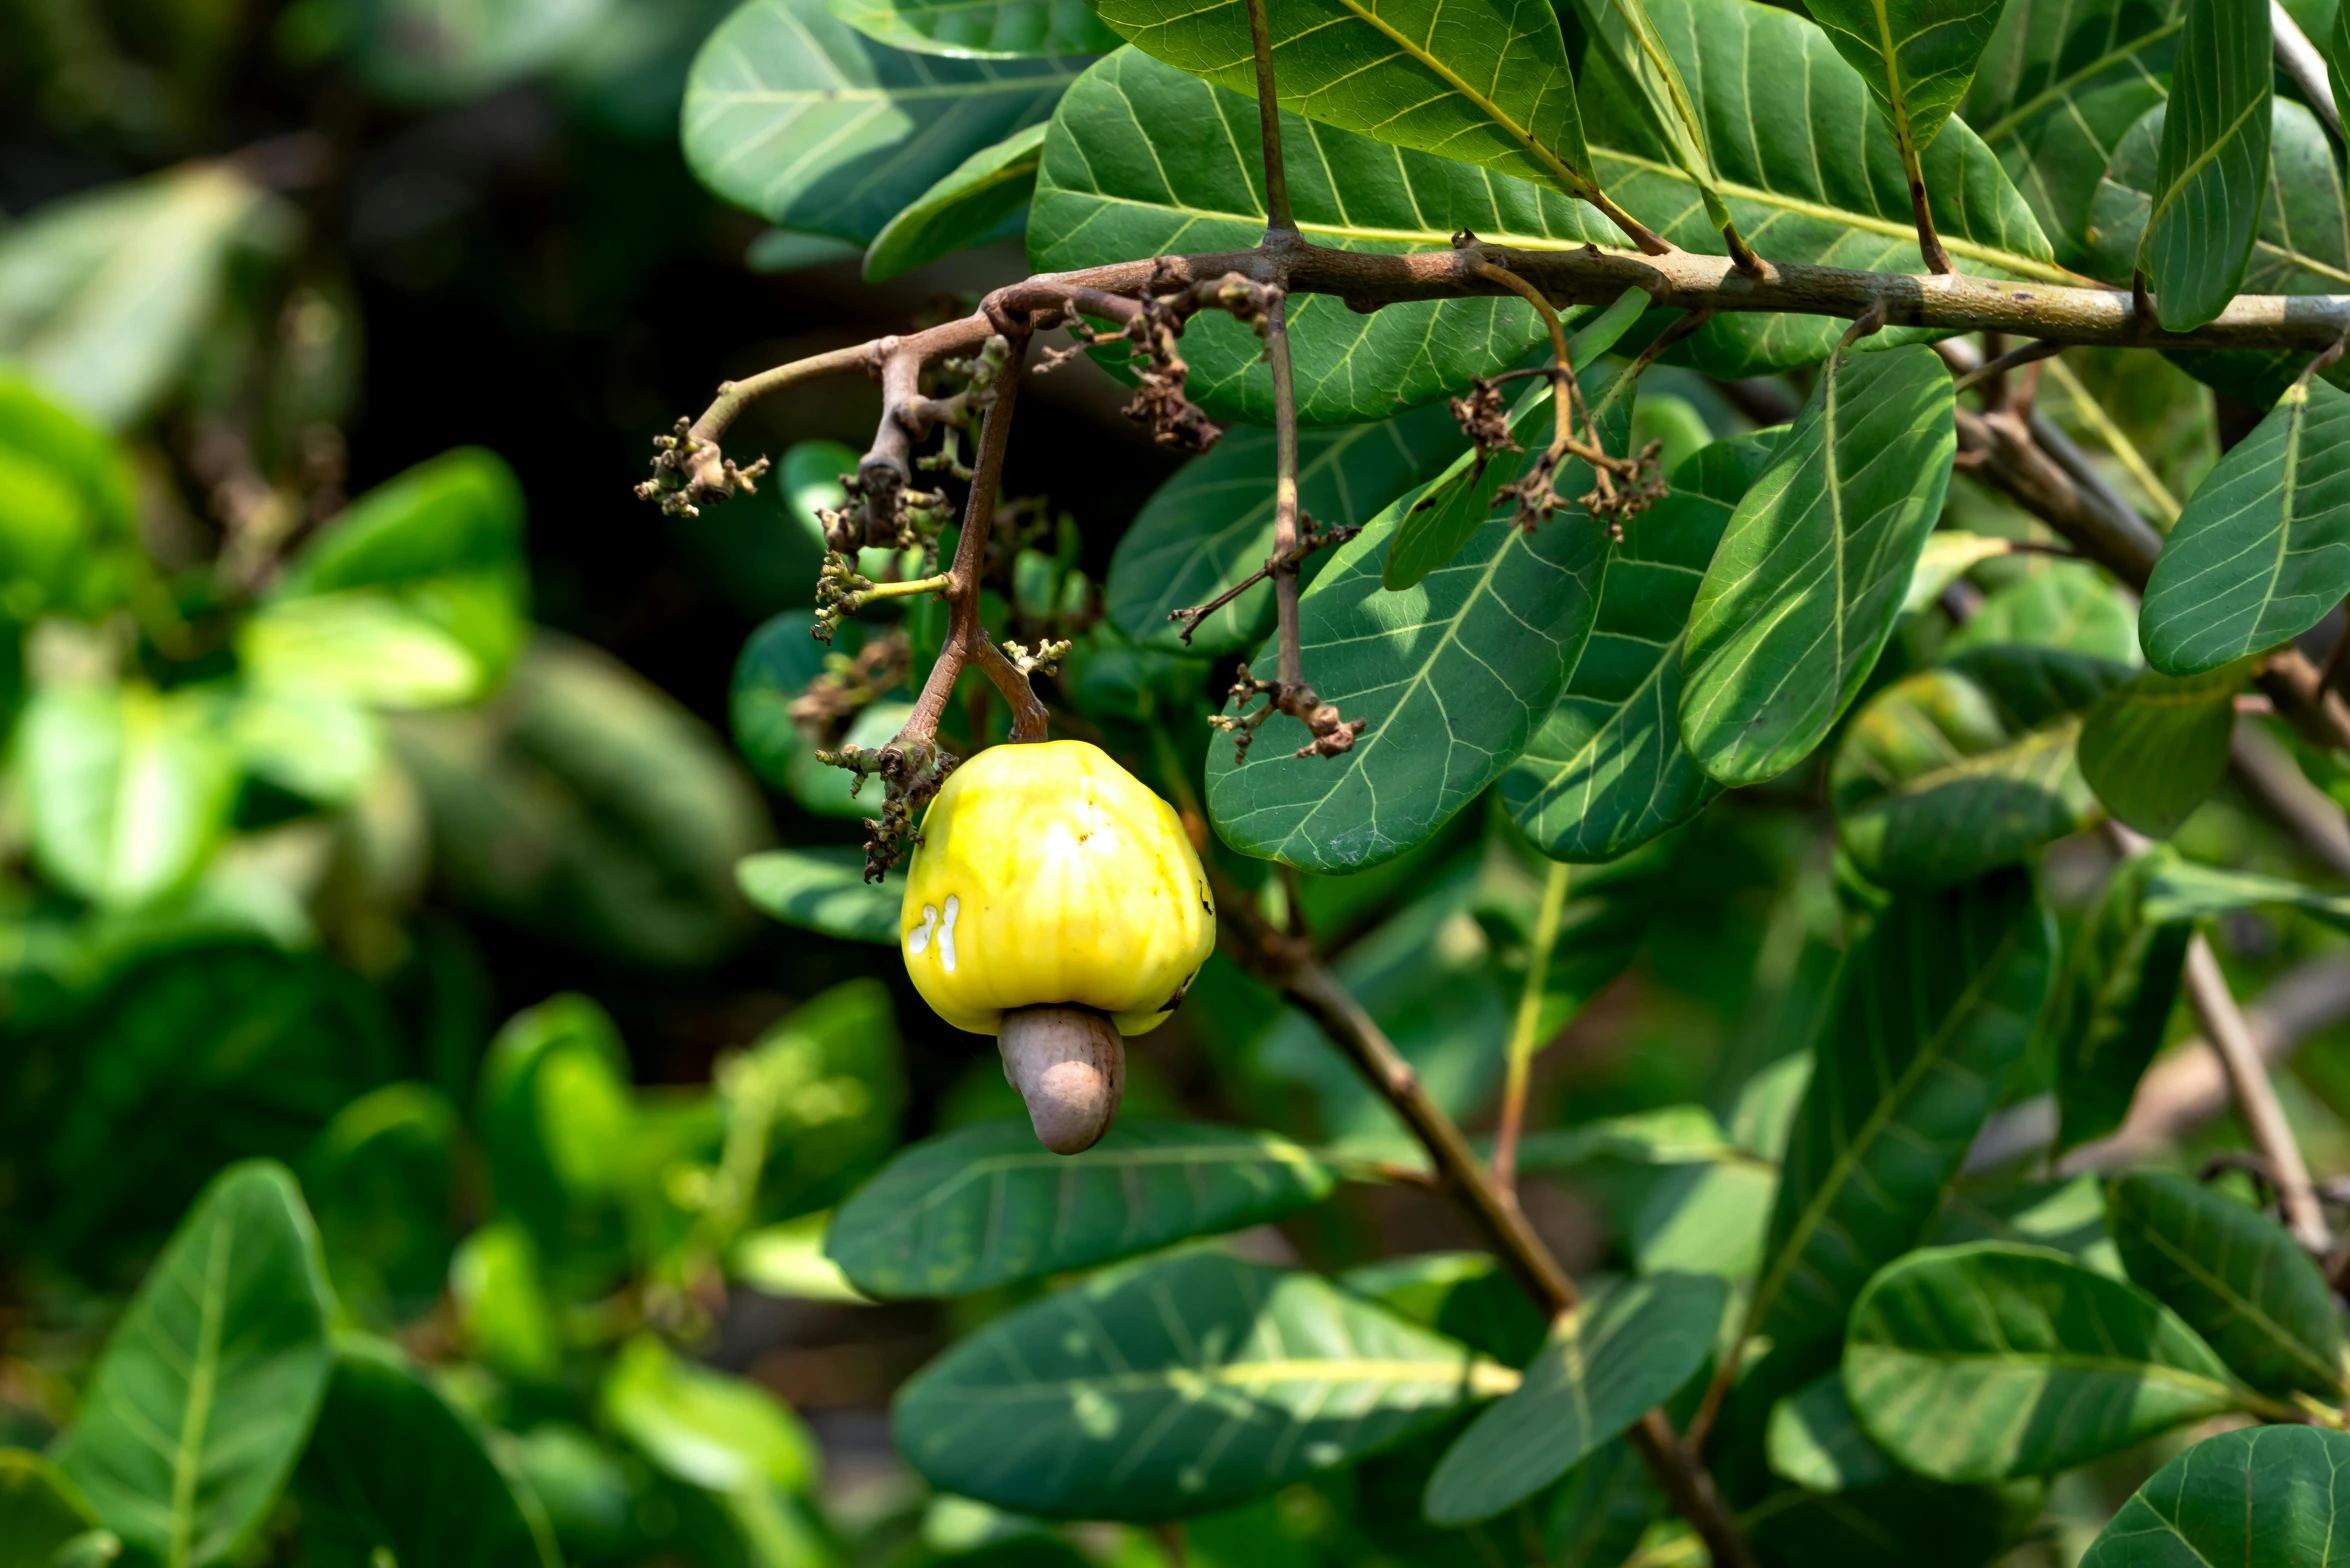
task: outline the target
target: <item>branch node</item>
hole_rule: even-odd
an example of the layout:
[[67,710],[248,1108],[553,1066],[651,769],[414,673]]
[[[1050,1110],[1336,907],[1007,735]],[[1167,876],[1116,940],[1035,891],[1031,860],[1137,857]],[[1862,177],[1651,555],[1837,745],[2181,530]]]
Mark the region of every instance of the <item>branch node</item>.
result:
[[[1335,704],[1323,701],[1310,683],[1258,680],[1243,663],[1228,696],[1243,710],[1233,715],[1208,715],[1209,726],[1234,737],[1236,764],[1244,761],[1257,730],[1276,712],[1285,713],[1306,725],[1312,738],[1292,754],[1300,759],[1318,756],[1332,759],[1352,749],[1357,738],[1368,728],[1368,719],[1345,720]],[[1250,711],[1248,705],[1260,697],[1267,699],[1263,707]]]

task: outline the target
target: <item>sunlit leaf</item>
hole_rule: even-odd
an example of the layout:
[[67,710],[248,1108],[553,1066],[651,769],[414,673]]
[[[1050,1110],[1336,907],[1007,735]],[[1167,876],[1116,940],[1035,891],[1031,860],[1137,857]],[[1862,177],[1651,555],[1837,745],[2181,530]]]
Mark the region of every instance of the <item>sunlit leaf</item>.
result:
[[1044,118],[1086,62],[1081,59],[968,60],[909,53],[876,43],[834,16],[821,0],[749,0],[712,33],[696,58],[687,86],[681,133],[684,152],[696,175],[715,192],[784,228],[868,243],[903,209],[977,152]]
[[966,58],[1005,58],[1107,53],[1119,46],[1119,38],[1101,23],[1088,0],[829,0],[834,15],[878,42],[917,53]]
[[44,873],[63,888],[100,904],[122,908],[146,904],[186,888],[202,870],[224,834],[236,784],[235,757],[219,722],[221,705],[204,691],[157,692],[143,685],[71,685],[37,690],[23,714],[17,745],[33,855]]
[[1954,401],[1949,375],[1930,349],[1911,347],[1868,353],[1842,352],[1829,360],[1805,408],[1730,518],[1689,614],[1680,709],[1680,735],[1701,769],[1725,785],[1757,782],[1787,770],[1817,746],[1852,700],[1889,637],[1927,535],[1938,516],[1955,452]]
[[1908,159],[1930,147],[1964,96],[2004,6],[1999,0],[1817,0],[1808,10],[1864,81]]
[[124,449],[15,374],[0,374],[0,612],[22,621],[52,610],[91,615],[119,600],[129,585],[138,546],[134,530],[134,476]]
[[1993,1242],[1915,1252],[1877,1274],[1854,1307],[1842,1372],[1851,1402],[1874,1440],[1911,1470],[1946,1480],[1993,1480],[2055,1473],[2110,1454],[2189,1421],[2245,1407],[2246,1397],[2208,1345],[2166,1308],[2142,1291],[2051,1252]]
[[2220,314],[2245,277],[2261,205],[2269,151],[2274,71],[2269,8],[2259,0],[2187,0],[2152,195],[2152,205],[2138,260],[2150,283],[2156,312],[2166,330],[2181,331],[2204,324]]
[[1203,1236],[1272,1221],[1323,1200],[1335,1186],[1335,1174],[1308,1149],[1270,1133],[1191,1124],[1122,1120],[1093,1150],[1063,1158],[1040,1148],[1025,1123],[985,1123],[910,1146],[840,1207],[827,1234],[827,1252],[860,1289],[876,1297],[952,1296],[1043,1275],[1072,1271]]
[[1841,1370],[1827,1372],[1774,1404],[1767,1424],[1766,1447],[1771,1471],[1815,1493],[1833,1494],[1872,1486],[1899,1474],[1898,1467],[1861,1427],[1846,1396]]
[[[1256,104],[1128,48],[1099,63],[1071,88],[1048,135],[1028,232],[1030,262],[1040,270],[1066,270],[1162,253],[1247,248],[1261,240],[1266,224]],[[1590,209],[1531,180],[1391,145],[1291,114],[1282,119],[1292,204],[1301,234],[1319,245],[1377,253],[1450,249],[1451,235],[1464,227],[1495,243],[1550,249],[1609,238],[1613,231]],[[1470,378],[1513,365],[1545,335],[1531,307],[1514,296],[1403,303],[1364,316],[1331,295],[1307,295],[1291,301],[1288,314],[1301,419],[1312,424],[1347,424],[1386,417],[1460,391]],[[1271,423],[1270,375],[1256,333],[1219,312],[1196,317],[1183,336],[1189,393],[1214,415]]]
[[233,1166],[204,1188],[108,1341],[76,1419],[55,1450],[56,1463],[81,1490],[101,1521],[130,1545],[187,1568],[223,1561],[249,1541],[309,1439],[333,1363],[327,1336],[330,1296],[318,1260],[316,1235],[291,1175],[270,1161]]
[[1215,1510],[1375,1453],[1517,1384],[1518,1375],[1308,1274],[1288,1272],[1205,1251],[1088,1278],[998,1319],[955,1345],[899,1390],[892,1413],[900,1451],[934,1486],[1010,1509],[1052,1517],[1154,1519]]

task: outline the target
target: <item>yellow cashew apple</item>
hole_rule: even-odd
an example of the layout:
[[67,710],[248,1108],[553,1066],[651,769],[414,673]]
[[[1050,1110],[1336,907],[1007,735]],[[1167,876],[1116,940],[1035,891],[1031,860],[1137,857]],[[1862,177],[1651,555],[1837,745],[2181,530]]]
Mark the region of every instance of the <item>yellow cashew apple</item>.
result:
[[1078,741],[1003,744],[982,750],[952,773],[927,808],[910,865],[901,912],[901,945],[914,986],[940,1016],[960,1029],[997,1036],[1007,1076],[1021,1093],[1040,1141],[1058,1153],[1076,1153],[1098,1141],[1115,1116],[1125,1077],[1122,1037],[1155,1029],[1172,1011],[1214,947],[1215,912],[1200,862],[1173,809],[1098,748]]

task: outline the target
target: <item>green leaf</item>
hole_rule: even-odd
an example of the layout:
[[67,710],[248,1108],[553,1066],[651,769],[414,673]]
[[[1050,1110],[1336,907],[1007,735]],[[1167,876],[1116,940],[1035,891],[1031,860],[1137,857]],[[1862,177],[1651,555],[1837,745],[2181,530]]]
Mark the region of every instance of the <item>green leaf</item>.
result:
[[729,1277],[752,1286],[763,1294],[790,1299],[830,1302],[865,1302],[869,1300],[824,1252],[825,1236],[832,1218],[831,1211],[821,1211],[743,1233],[731,1250],[727,1262]]
[[1873,696],[1847,728],[1833,764],[1830,786],[1841,846],[1865,875],[1886,886],[1943,886],[1971,879],[2091,824],[2100,812],[2074,756],[2084,716],[2124,672],[2087,661],[2029,660],[2022,649],[2006,649],[1907,677]]
[[729,696],[730,727],[737,749],[761,780],[788,793],[803,808],[819,816],[861,819],[875,812],[878,795],[857,788],[858,775],[819,762],[816,749],[847,743],[877,748],[893,737],[912,709],[901,681],[844,720],[816,726],[813,734],[793,716],[793,707],[820,676],[850,677],[847,690],[856,691],[855,661],[867,646],[866,629],[853,620],[838,628],[829,646],[813,639],[814,612],[792,609],[769,618],[746,639],[734,669]]
[[2350,895],[2328,893],[2285,878],[2222,869],[2191,863],[2157,850],[2160,857],[2146,874],[2140,917],[2151,923],[2190,922],[2262,904],[2294,907],[2335,928],[2350,930]]
[[[1892,135],[1870,101],[1868,87],[1816,25],[1794,13],[1742,0],[1645,0],[1645,7],[1708,127],[1718,189],[1744,239],[1772,260],[1903,272],[1917,267],[1917,244],[1907,175]],[[1922,157],[1922,177],[1945,244],[1961,268],[2061,282],[2038,224],[1986,146],[1962,124],[1952,123]],[[1721,255],[1725,246],[1697,188],[1649,126],[1648,109],[1611,76],[1596,72],[1584,88],[1596,167],[1610,195],[1668,239],[1689,250]],[[1715,318],[1688,340],[1685,352],[1709,375],[1733,377],[1816,362],[1832,351],[1843,325],[1813,316],[1733,314]],[[1916,335],[1896,328],[1886,340],[1897,344]]]
[[2015,1545],[2016,1527],[2008,1522],[2030,1505],[1994,1488],[1947,1486],[1896,1470],[1892,1477],[1873,1486],[1830,1495],[1783,1489],[1756,1509],[1751,1536],[1762,1562],[1814,1568],[1878,1568],[1896,1558],[1907,1568],[1985,1568]]
[[1725,785],[1750,784],[1783,772],[1816,748],[1857,693],[1890,635],[1926,537],[1939,513],[1956,449],[1953,384],[1932,351],[1915,346],[1872,353],[1839,352],[1829,360],[1804,410],[1732,515],[1691,609],[1685,653],[1679,730],[1698,767]]
[[498,1033],[483,1060],[474,1116],[498,1210],[520,1221],[546,1256],[557,1261],[572,1253],[607,1254],[619,1244],[614,1206],[635,1118],[626,1052],[608,1016],[591,999],[574,994],[558,996],[515,1015]]
[[775,1217],[831,1204],[895,1145],[908,1094],[892,999],[878,980],[867,977],[839,983],[816,995],[761,1034],[748,1051],[723,1061],[716,1079],[730,1141],[753,1135],[766,1154],[756,1180],[759,1212]]
[[0,1448],[0,1568],[49,1568],[96,1529],[96,1518],[72,1482],[50,1461],[28,1449]]
[[179,1219],[183,1196],[231,1161],[255,1154],[298,1160],[340,1107],[391,1076],[394,1028],[382,994],[339,965],[316,955],[286,953],[264,942],[185,934],[167,938],[104,976],[98,996],[68,1021],[74,1067],[53,1098],[36,1105],[44,1184],[27,1211],[38,1218],[46,1246],[91,1266],[104,1266],[123,1249],[148,1249]]
[[1628,100],[1645,111],[1645,126],[1667,151],[1674,167],[1694,185],[1704,206],[1707,223],[1718,232],[1733,222],[1714,165],[1705,118],[1664,38],[1642,0],[1576,0],[1576,14],[1594,47],[1587,59],[1586,71],[1613,71]]
[[2147,879],[2163,864],[2160,856],[2132,856],[2117,867],[2097,903],[2074,935],[2047,1019],[2046,1032],[2054,1052],[2060,1120],[2059,1152],[2100,1137],[2122,1125],[2140,1078],[2160,1047],[2179,991],[2186,951],[2195,929],[2190,921],[2157,922],[2146,917],[2143,906]]
[[[1304,669],[1323,699],[1370,727],[1340,759],[1292,755],[1309,738],[1301,722],[1282,714],[1265,722],[1242,764],[1222,739],[1209,748],[1208,798],[1211,819],[1226,843],[1241,851],[1322,873],[1356,871],[1394,858],[1426,840],[1514,761],[1557,696],[1593,619],[1595,591],[1609,546],[1603,530],[1579,507],[1567,508],[1529,535],[1506,514],[1489,517],[1457,555],[1406,592],[1382,588],[1383,557],[1415,498],[1407,493],[1340,551],[1300,602]],[[1531,459],[1524,454],[1496,457],[1476,486],[1484,504]],[[1537,445],[1549,409],[1547,388],[1513,421],[1523,444]],[[1564,465],[1554,485],[1562,496],[1581,495],[1592,483],[1583,464]],[[1601,420],[1604,438],[1619,451],[1630,406],[1621,398]],[[1267,670],[1275,663],[1268,648],[1253,663]],[[1465,452],[1447,474],[1467,470]]]
[[[1171,651],[1186,650],[1172,612],[1212,600],[1224,587],[1262,566],[1273,550],[1273,433],[1243,426],[1229,431],[1208,453],[1186,464],[1150,497],[1115,547],[1104,589],[1105,611],[1114,625],[1137,645]],[[1298,500],[1302,511],[1327,527],[1361,527],[1401,494],[1450,463],[1465,443],[1448,409],[1438,404],[1381,423],[1299,433]],[[1193,655],[1215,657],[1251,649],[1273,629],[1272,585],[1260,582],[1200,622],[1187,648]],[[1306,565],[1308,585],[1329,555],[1319,551]]]
[[1945,527],[1929,535],[1903,601],[1904,614],[1915,614],[1938,602],[1942,594],[1974,567],[1983,561],[2015,553],[2015,541]]
[[1997,1097],[2004,1072],[2021,1053],[2048,991],[2055,942],[2049,919],[2024,872],[2008,870],[1942,894],[1897,896],[1848,959],[1835,1006],[1817,1046],[1819,1060],[1793,1131],[1770,1231],[1770,1263],[1756,1287],[1749,1320],[1783,1349],[1834,1335],[1870,1275],[1918,1241]]
[[2185,0],[2140,0],[2136,3],[2084,8],[2063,0],[2009,0],[1960,111],[1999,158],[2055,247],[2056,260],[2070,267],[2088,266],[2092,199],[2125,134],[2147,109],[2163,101],[2184,18]]
[[[1068,270],[1166,252],[1249,248],[1261,240],[1266,224],[1256,105],[1128,48],[1097,64],[1070,89],[1048,134],[1028,231],[1030,263],[1040,270]],[[1551,249],[1610,238],[1613,231],[1585,207],[1542,186],[1284,114],[1283,129],[1294,214],[1303,237],[1321,245],[1375,253],[1450,249],[1451,234],[1465,227],[1496,243]],[[1515,296],[1405,303],[1365,316],[1331,295],[1293,299],[1289,316],[1300,416],[1307,424],[1348,424],[1384,418],[1458,392],[1470,379],[1515,364],[1546,335],[1531,307]],[[1213,414],[1272,423],[1270,377],[1256,333],[1220,313],[1202,313],[1184,333],[1189,393]]]
[[2137,615],[2102,572],[2086,562],[2055,562],[1991,592],[1973,617],[1943,644],[1944,659],[1986,648],[2013,645],[2047,648],[2124,665],[2139,663]]
[[2171,1459],[2124,1504],[2082,1557],[2082,1568],[2198,1568],[2225,1563],[2324,1563],[2335,1553],[2350,1505],[2350,1435],[2308,1426],[2269,1426],[2218,1433]]
[[2350,395],[2323,381],[2298,380],[2252,433],[2228,451],[2193,495],[2166,541],[2149,580],[2140,622],[2147,657],[2155,669],[2177,676],[2199,675],[2287,641],[2315,627],[2350,590]]
[[1552,859],[1580,862],[1612,860],[1691,818],[1720,792],[1681,745],[1678,720],[1684,638],[1689,612],[1717,544],[1739,501],[1770,460],[1777,438],[1765,435],[1713,442],[1672,471],[1670,494],[1628,528],[1604,566],[1594,626],[1549,717],[1500,784],[1502,802],[1520,828]]
[[757,1385],[680,1359],[648,1332],[625,1340],[605,1379],[601,1395],[601,1412],[611,1427],[663,1471],[707,1491],[729,1493],[763,1486],[801,1492],[813,1486],[821,1459],[815,1441],[792,1412]]
[[305,1562],[367,1565],[386,1552],[394,1562],[431,1564],[438,1568],[560,1568],[561,1560],[539,1508],[493,1461],[479,1424],[446,1401],[390,1344],[351,1338],[339,1344],[318,1426],[295,1477]]
[[162,1558],[166,1568],[196,1568],[225,1559],[247,1541],[271,1506],[309,1436],[333,1364],[326,1334],[330,1300],[310,1219],[290,1174],[270,1161],[232,1165],[203,1190],[107,1342],[75,1422],[56,1447],[57,1466],[81,1488],[100,1520],[127,1543]]
[[1901,1473],[1892,1460],[1862,1429],[1846,1395],[1840,1369],[1822,1375],[1773,1405],[1766,1428],[1766,1451],[1771,1471],[1814,1493],[1833,1494],[1874,1486]]
[[2149,219],[2136,264],[2147,274],[2157,315],[2167,330],[2186,331],[2214,319],[2238,290],[2248,267],[2268,166],[2274,70],[2269,9],[2259,0],[2187,0],[2174,79],[2164,126]]
[[1714,1114],[1701,1105],[1689,1104],[1593,1120],[1562,1128],[1543,1129],[1523,1136],[1518,1147],[1517,1166],[1524,1172],[1554,1172],[1570,1170],[1595,1161],[1615,1161],[1643,1165],[1699,1164],[1739,1157],[1740,1151],[1728,1140]]
[[1011,221],[1028,203],[1036,183],[1047,125],[1041,121],[974,153],[888,222],[865,252],[864,275],[869,282],[890,279],[954,252],[1015,231]]
[[877,44],[830,14],[823,0],[748,0],[712,33],[696,57],[687,84],[681,132],[685,154],[697,177],[716,193],[782,227],[868,243],[900,212],[978,151],[1044,119],[1083,66],[1082,60],[968,60],[907,53]]
[[[1496,505],[1496,491],[1479,483],[1485,468],[1473,456],[1456,463],[1408,507],[1390,540],[1382,572],[1382,586],[1397,593],[1415,586],[1458,553]],[[1595,377],[1588,373],[1647,309],[1647,294],[1630,288],[1569,339],[1569,364],[1587,367],[1580,379],[1588,385]],[[1537,411],[1529,399],[1512,419],[1512,438],[1529,449],[1547,445],[1535,417]],[[1610,421],[1606,433],[1607,445],[1618,450],[1631,451],[1628,412]],[[1605,417],[1610,411],[1604,398],[1594,417]],[[1610,393],[1630,391],[1627,384],[1611,387]]]
[[432,823],[435,869],[460,901],[558,942],[651,967],[682,968],[713,962],[747,931],[751,915],[734,888],[734,866],[746,855],[767,847],[771,832],[755,789],[711,731],[671,697],[595,648],[541,631],[494,700],[479,710],[407,717],[395,730],[399,754],[420,788]]
[[2107,692],[2089,712],[2079,738],[2080,769],[2089,784],[2116,818],[2147,836],[2167,840],[2216,787],[2229,762],[2236,694],[2255,672],[2256,657],[2183,679],[2149,669]]
[[1808,9],[1844,58],[1860,74],[1894,134],[1907,166],[1934,142],[1967,91],[2003,8],[1999,0],[1816,0]]
[[529,633],[529,585],[524,550],[524,501],[519,483],[503,460],[482,448],[459,448],[411,469],[363,495],[298,553],[245,633],[239,649],[258,683],[278,690],[334,692],[395,707],[467,700],[503,680]]
[[[1310,118],[1408,149],[1429,152],[1586,199],[1598,196],[1563,34],[1547,0],[1471,0],[1450,7],[1439,0],[1296,0],[1269,15],[1272,62],[1283,106]],[[1100,0],[1101,19],[1147,54],[1220,86],[1254,96],[1256,81],[1247,10],[1244,1]],[[1292,169],[1306,161],[1292,153]]]
[[146,179],[109,185],[50,204],[11,226],[0,240],[0,362],[12,362],[56,398],[105,428],[123,430],[152,412],[187,371],[218,311],[240,249],[284,240],[288,226],[285,211],[229,160],[199,160]]
[[389,1323],[405,1322],[430,1311],[445,1283],[453,1246],[459,1131],[459,1114],[439,1090],[413,1082],[387,1086],[345,1104],[321,1133],[301,1166],[303,1186],[321,1230],[328,1272],[345,1307]]
[[1308,1149],[1271,1133],[1188,1124],[1127,1121],[1117,1126],[1092,1151],[1059,1157],[1039,1148],[1024,1123],[986,1123],[928,1139],[905,1150],[840,1208],[827,1235],[826,1251],[861,1290],[878,1298],[950,1296],[1109,1262],[1192,1238],[1266,1223],[1323,1201],[1335,1187],[1335,1173]]
[[1854,1307],[1842,1368],[1849,1398],[1871,1436],[1906,1467],[1938,1479],[1988,1481],[2055,1473],[2103,1457],[2184,1423],[2237,1409],[2258,1398],[2237,1387],[2213,1351],[2169,1310],[2141,1290],[2049,1251],[1994,1242],[1913,1252],[1879,1273]]
[[2130,1278],[2180,1315],[2249,1386],[2282,1397],[2303,1391],[2336,1402],[2345,1393],[2344,1348],[2334,1296],[2317,1266],[2287,1232],[2266,1217],[2203,1184],[2170,1173],[2144,1172],[2121,1177],[2108,1186],[2108,1225]]
[[1119,46],[1120,39],[1100,22],[1088,0],[828,0],[833,15],[878,42],[915,53],[962,58],[1009,58],[1107,53]]
[[2097,1178],[2086,1174],[2068,1179],[2024,1182],[1983,1190],[1960,1186],[1951,1190],[1922,1244],[1939,1248],[1974,1241],[1995,1241],[2054,1249],[2087,1266],[2117,1279],[2125,1273],[2107,1230],[2104,1192]]
[[1339,1283],[1412,1322],[1456,1340],[1509,1366],[1521,1366],[1531,1360],[1547,1338],[1548,1326],[1523,1289],[1490,1252],[1447,1252],[1391,1258],[1356,1266],[1339,1276]]
[[100,613],[125,596],[139,550],[135,529],[135,477],[122,447],[15,375],[0,372],[0,613],[25,622],[51,610],[87,615]]
[[235,756],[221,732],[219,704],[206,692],[189,690],[160,694],[143,685],[54,686],[36,691],[23,713],[16,745],[32,854],[44,874],[70,893],[117,909],[149,904],[189,887],[211,857],[225,831],[236,784]]
[[528,1230],[515,1220],[500,1218],[468,1234],[452,1260],[449,1283],[460,1340],[467,1354],[502,1379],[527,1386],[555,1385],[561,1376],[563,1348],[555,1304],[549,1297],[537,1249]]
[[1444,1422],[1473,1402],[1516,1386],[1518,1376],[1452,1341],[1413,1326],[1315,1276],[1248,1263],[1213,1252],[1192,1252],[1095,1276],[1005,1315],[946,1351],[899,1391],[892,1410],[899,1450],[933,1486],[1002,1507],[1049,1517],[1149,1520],[1216,1510],[1349,1463]]
[[338,43],[357,75],[373,92],[403,107],[442,107],[477,99],[553,68],[590,47],[596,33],[633,30],[608,4],[577,0],[371,0],[337,15]]
[[903,884],[869,884],[864,879],[864,854],[856,847],[769,851],[739,862],[737,876],[744,896],[760,909],[783,923],[844,940],[896,946]]
[[1561,1317],[1518,1389],[1482,1413],[1446,1454],[1428,1484],[1424,1505],[1428,1519],[1440,1524],[1463,1524],[1494,1515],[1548,1486],[1686,1383],[1708,1359],[1719,1331],[1727,1292],[1720,1277],[1700,1274],[1657,1274],[1594,1290],[1578,1309]]

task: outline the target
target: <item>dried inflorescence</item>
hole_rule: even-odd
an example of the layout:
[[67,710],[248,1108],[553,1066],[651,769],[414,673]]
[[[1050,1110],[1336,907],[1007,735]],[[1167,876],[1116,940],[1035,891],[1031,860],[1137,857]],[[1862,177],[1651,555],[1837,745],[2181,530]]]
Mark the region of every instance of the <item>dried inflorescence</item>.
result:
[[933,742],[901,737],[878,749],[846,745],[834,750],[818,750],[819,761],[858,774],[851,794],[859,793],[867,777],[878,776],[884,784],[884,801],[879,818],[866,818],[864,881],[877,883],[921,841],[919,826],[924,810],[961,759]]
[[911,641],[903,629],[893,628],[872,636],[856,654],[833,653],[826,656],[822,670],[787,708],[788,717],[818,747],[829,745],[855,715],[901,685],[911,666]]
[[700,507],[725,501],[737,494],[756,494],[756,480],[769,472],[770,460],[762,456],[746,468],[725,457],[716,442],[694,437],[690,419],[680,418],[671,433],[654,437],[653,477],[634,487],[637,497],[658,502],[665,516],[698,517]]
[[[1331,758],[1351,750],[1357,738],[1369,727],[1367,719],[1345,720],[1336,705],[1322,700],[1310,683],[1259,680],[1242,664],[1228,697],[1242,709],[1234,715],[1209,715],[1210,726],[1235,738],[1235,763],[1243,762],[1258,729],[1276,712],[1285,713],[1305,724],[1312,738],[1292,754],[1299,758],[1318,757]],[[1248,705],[1262,696],[1264,705],[1251,711]]]
[[1134,350],[1128,364],[1137,376],[1137,390],[1122,412],[1150,428],[1157,443],[1181,452],[1198,453],[1211,448],[1223,433],[1187,395],[1188,364],[1179,353],[1179,341],[1191,318],[1204,309],[1221,310],[1263,335],[1269,328],[1271,311],[1284,295],[1277,286],[1259,283],[1235,273],[1194,283],[1177,282],[1170,265],[1161,261],[1134,314],[1119,333],[1098,333],[1077,323],[1070,330],[1088,345],[1125,341]]

